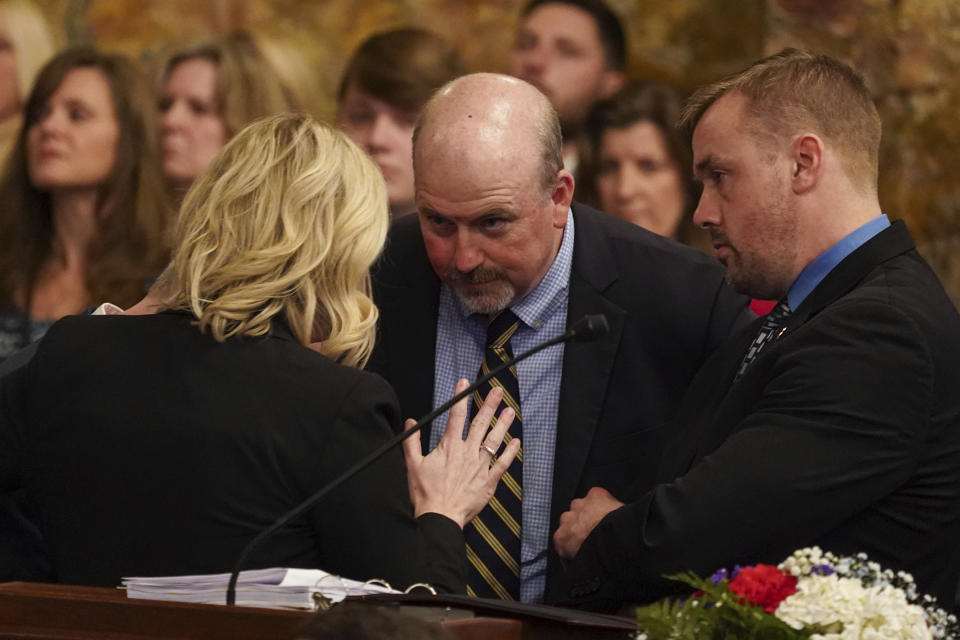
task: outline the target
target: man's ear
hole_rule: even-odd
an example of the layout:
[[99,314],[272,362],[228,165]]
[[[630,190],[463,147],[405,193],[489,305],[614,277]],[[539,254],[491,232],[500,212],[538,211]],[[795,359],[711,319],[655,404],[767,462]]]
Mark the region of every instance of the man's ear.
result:
[[821,177],[825,149],[823,142],[819,137],[811,133],[807,133],[796,137],[793,142],[790,149],[792,165],[791,185],[794,193],[799,195],[808,192],[817,185]]
[[574,179],[571,173],[565,169],[561,169],[558,173],[557,181],[551,196],[551,200],[555,209],[553,219],[553,224],[555,228],[562,228],[566,225],[567,213],[573,198],[574,186]]
[[603,72],[600,89],[601,99],[608,98],[619,90],[626,82],[626,75],[620,71],[608,70]]

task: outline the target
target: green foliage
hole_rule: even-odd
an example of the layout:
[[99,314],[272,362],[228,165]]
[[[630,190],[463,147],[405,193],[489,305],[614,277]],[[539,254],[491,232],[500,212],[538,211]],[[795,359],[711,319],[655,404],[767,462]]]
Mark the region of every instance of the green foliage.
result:
[[699,596],[691,596],[685,600],[667,599],[636,609],[638,624],[650,640],[799,640],[809,638],[813,632],[808,630],[796,630],[774,616],[751,604],[738,602],[738,596],[729,591],[727,579],[715,584],[708,578],[702,578],[690,572],[666,577],[687,584],[701,592]]

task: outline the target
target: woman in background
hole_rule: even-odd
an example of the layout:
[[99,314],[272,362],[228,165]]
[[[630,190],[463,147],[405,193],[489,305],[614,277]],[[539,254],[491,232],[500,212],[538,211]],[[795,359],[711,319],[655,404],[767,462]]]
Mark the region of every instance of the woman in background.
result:
[[20,128],[23,99],[29,93],[37,73],[56,51],[55,43],[44,17],[33,3],[28,0],[0,0],[0,166],[2,166],[8,155]]
[[[47,543],[60,582],[116,586],[122,577],[229,572],[248,541],[388,439],[401,425],[395,394],[380,377],[361,371],[373,345],[378,312],[370,296],[369,268],[382,249],[388,224],[386,192],[376,167],[345,135],[304,115],[287,114],[258,121],[234,137],[188,191],[178,217],[173,258],[144,301],[125,315],[67,317],[49,330],[30,363],[0,381],[0,492],[26,487],[26,498]],[[483,507],[520,445],[512,444],[495,464],[480,444],[501,394],[493,391],[474,421],[469,441],[460,440],[467,401],[457,407],[441,451],[419,458],[419,438],[406,442],[408,491],[401,453],[396,448],[282,529],[251,554],[247,568],[282,567],[319,568],[354,579],[385,578],[399,588],[424,579],[445,590],[462,591],[466,561],[461,527]],[[488,438],[499,443],[512,417],[507,409]]]
[[692,212],[698,196],[692,177],[690,148],[674,127],[682,104],[675,92],[664,85],[633,81],[611,97],[596,104],[589,115],[585,125],[580,167],[576,185],[577,199],[656,233],[702,248],[709,246],[707,235],[692,224]]
[[[242,31],[171,52],[161,66],[158,103],[162,142],[162,167],[175,200],[180,200],[195,178],[199,176],[232,135],[254,120],[268,115],[309,110],[306,93],[296,85],[282,80],[289,75],[279,72],[262,52],[255,37],[249,33]],[[268,50],[277,55],[278,46]]]
[[24,121],[0,183],[0,323],[0,359],[40,337],[55,319],[79,312],[95,301],[111,300],[124,307],[139,299],[164,262],[164,195],[159,170],[148,93],[138,70],[124,57],[81,47],[62,51],[43,68],[26,103]]
[[348,63],[341,79],[337,95],[338,109],[337,121],[346,134],[370,155],[380,169],[386,181],[392,217],[415,212],[412,154],[412,134],[421,109],[436,90],[451,80],[468,72],[466,64],[453,46],[440,36],[422,29],[404,28],[373,35],[363,42]]

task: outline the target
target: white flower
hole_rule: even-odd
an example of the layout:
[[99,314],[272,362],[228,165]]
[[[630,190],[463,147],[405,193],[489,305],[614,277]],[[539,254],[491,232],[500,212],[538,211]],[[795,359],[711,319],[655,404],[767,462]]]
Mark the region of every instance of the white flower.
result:
[[830,557],[829,553],[825,556],[822,550],[816,546],[800,549],[795,552],[777,567],[787,572],[796,577],[808,575],[814,567],[823,563]]
[[816,627],[823,632],[812,636],[813,640],[930,640],[932,636],[926,625],[922,608],[908,604],[903,590],[888,586],[863,587],[857,579],[840,577],[834,574],[827,576],[812,575],[799,579],[797,586],[798,591],[783,601],[776,610],[775,615],[794,628]]

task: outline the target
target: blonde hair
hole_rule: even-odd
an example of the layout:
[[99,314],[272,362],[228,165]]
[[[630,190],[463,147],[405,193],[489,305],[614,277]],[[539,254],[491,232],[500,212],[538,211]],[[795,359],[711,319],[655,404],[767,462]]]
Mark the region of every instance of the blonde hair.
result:
[[36,75],[58,49],[45,18],[35,4],[26,0],[0,0],[0,35],[11,42],[15,56],[17,77],[21,101],[25,101],[31,90]]
[[202,330],[208,330],[218,342],[234,336],[261,336],[269,333],[273,320],[284,320],[302,345],[322,338],[322,353],[345,364],[362,367],[368,359],[374,340],[378,312],[371,299],[369,269],[383,247],[388,224],[387,192],[380,172],[368,157],[342,133],[303,114],[288,114],[261,119],[241,131],[226,145],[187,193],[176,226],[174,259],[155,286],[167,308],[191,311]]

